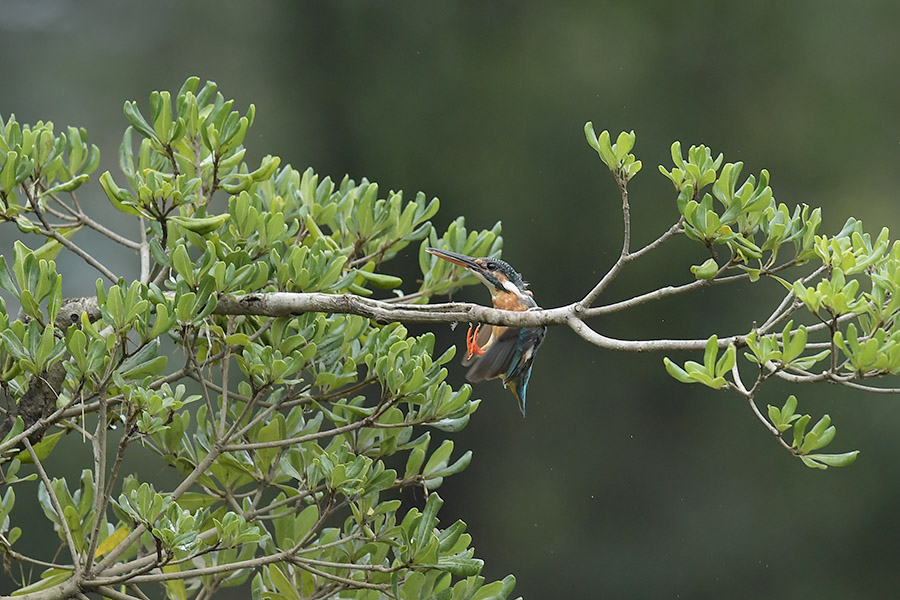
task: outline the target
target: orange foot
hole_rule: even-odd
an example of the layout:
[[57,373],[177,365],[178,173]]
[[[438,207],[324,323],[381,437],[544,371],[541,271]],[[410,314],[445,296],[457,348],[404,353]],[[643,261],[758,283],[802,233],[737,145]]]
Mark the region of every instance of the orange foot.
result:
[[474,355],[482,355],[485,351],[477,344],[477,338],[481,327],[480,323],[477,327],[475,327],[473,332],[472,324],[470,323],[466,338],[467,359],[471,359]]

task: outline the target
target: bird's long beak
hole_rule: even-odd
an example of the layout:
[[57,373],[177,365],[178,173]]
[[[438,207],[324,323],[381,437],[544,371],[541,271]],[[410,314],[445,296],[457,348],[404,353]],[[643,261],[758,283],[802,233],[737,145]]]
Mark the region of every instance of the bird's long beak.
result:
[[428,247],[424,250],[429,253],[452,263],[459,265],[477,272],[483,271],[484,269],[474,258],[455,252]]

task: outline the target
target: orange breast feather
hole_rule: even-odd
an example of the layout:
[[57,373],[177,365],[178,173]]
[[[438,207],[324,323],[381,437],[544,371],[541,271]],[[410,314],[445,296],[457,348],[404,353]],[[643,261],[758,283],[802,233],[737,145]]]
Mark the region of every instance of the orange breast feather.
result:
[[503,310],[520,311],[528,310],[524,304],[515,294],[508,292],[499,292],[493,298],[493,304],[495,308]]

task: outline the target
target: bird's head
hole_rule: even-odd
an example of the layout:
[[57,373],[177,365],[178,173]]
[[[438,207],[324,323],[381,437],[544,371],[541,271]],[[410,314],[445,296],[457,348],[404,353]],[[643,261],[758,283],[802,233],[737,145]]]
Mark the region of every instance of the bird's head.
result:
[[503,293],[511,293],[520,298],[531,297],[531,292],[527,289],[528,285],[514,268],[503,260],[487,257],[474,258],[459,253],[428,247],[426,252],[450,262],[464,267],[476,275],[488,288],[493,296]]

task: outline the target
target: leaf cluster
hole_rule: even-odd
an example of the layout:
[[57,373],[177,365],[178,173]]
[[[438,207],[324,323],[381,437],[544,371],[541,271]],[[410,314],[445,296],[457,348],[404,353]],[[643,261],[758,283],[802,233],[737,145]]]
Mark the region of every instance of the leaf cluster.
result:
[[[0,127],[0,218],[49,240],[47,250],[32,250],[18,241],[11,265],[0,256],[0,288],[22,306],[20,318],[12,321],[0,296],[0,389],[11,407],[0,448],[4,483],[12,484],[38,476],[17,477],[32,455],[21,447],[39,427],[51,429],[33,448],[42,463],[62,434],[75,430],[93,450],[94,461],[72,494],[65,479],[47,477],[38,499],[74,566],[46,569],[40,579],[21,582],[23,592],[57,591],[77,580],[79,590],[93,589],[112,573],[147,573],[135,585],[160,584],[168,597],[189,598],[250,581],[254,598],[371,597],[473,599],[506,598],[515,581],[485,582],[463,521],[440,527],[438,486],[470,464],[471,452],[454,453],[454,442],[432,436],[462,430],[478,406],[469,386],[448,385],[446,367],[456,350],[436,351],[434,334],[413,336],[399,323],[380,325],[360,316],[313,313],[280,317],[216,315],[217,299],[228,293],[305,292],[369,295],[420,303],[478,280],[423,252],[426,245],[477,255],[498,255],[502,245],[499,223],[490,230],[469,231],[461,217],[439,233],[431,223],[440,202],[421,193],[408,201],[401,192],[381,193],[377,184],[345,178],[337,182],[266,156],[258,166],[247,166],[244,143],[256,113],[252,105],[242,113],[210,83],[190,77],[178,93],[153,92],[147,113],[135,102],[125,102],[126,129],[119,153],[121,176],[103,172],[98,181],[112,208],[132,217],[142,239],[134,242],[112,233],[110,239],[142,253],[141,278],[97,280],[96,307],[62,320],[63,278],[52,259],[70,233],[49,222],[55,211],[71,217],[74,226],[102,227],[81,212],[72,191],[88,179],[100,156],[80,129],[56,136],[50,124],[20,127],[12,117]],[[123,476],[120,462],[138,444],[182,475],[182,485],[160,490],[146,474]],[[10,487],[0,503],[0,551],[9,552],[22,531],[15,523],[15,495]],[[384,266],[414,244],[419,244],[420,279],[410,286]],[[53,373],[55,395],[36,420],[26,409],[30,390]],[[399,492],[408,486],[423,490],[427,500],[420,512]],[[89,572],[75,567],[93,562]]]
[[[875,391],[883,391],[857,381],[900,373],[900,301],[896,278],[900,265],[900,244],[891,240],[886,227],[875,237],[865,232],[861,222],[851,217],[835,236],[820,235],[821,209],[802,205],[791,208],[775,200],[766,169],[741,181],[742,162],[728,163],[705,146],[692,146],[685,157],[678,141],[672,145],[673,168],[658,168],[676,188],[679,233],[705,247],[710,258],[689,268],[699,286],[746,279],[751,282],[776,281],[788,292],[784,299],[760,327],[755,322],[749,333],[721,341],[715,334],[706,341],[703,364],[688,360],[683,367],[665,357],[664,364],[671,376],[684,383],[700,383],[716,390],[733,389],[748,398],[756,413],[790,451],[799,456],[807,466],[820,468],[849,464],[857,453],[833,455],[811,454],[831,441],[834,429],[826,415],[809,433],[804,430],[810,417],[793,415],[796,399],[785,404],[787,417],[772,409],[767,422],[753,402],[763,382],[774,376],[797,382],[829,381]],[[756,379],[752,386],[744,386],[735,354],[738,347],[746,347],[745,359],[756,368]],[[784,274],[811,263],[815,269],[789,279]],[[780,436],[790,427],[794,427],[795,443],[786,443]],[[815,365],[830,357],[831,363],[823,372],[811,373]],[[610,139],[605,131],[597,143]],[[600,154],[608,162],[609,150]],[[785,322],[779,333],[773,330]],[[792,250],[786,258],[784,248]]]

